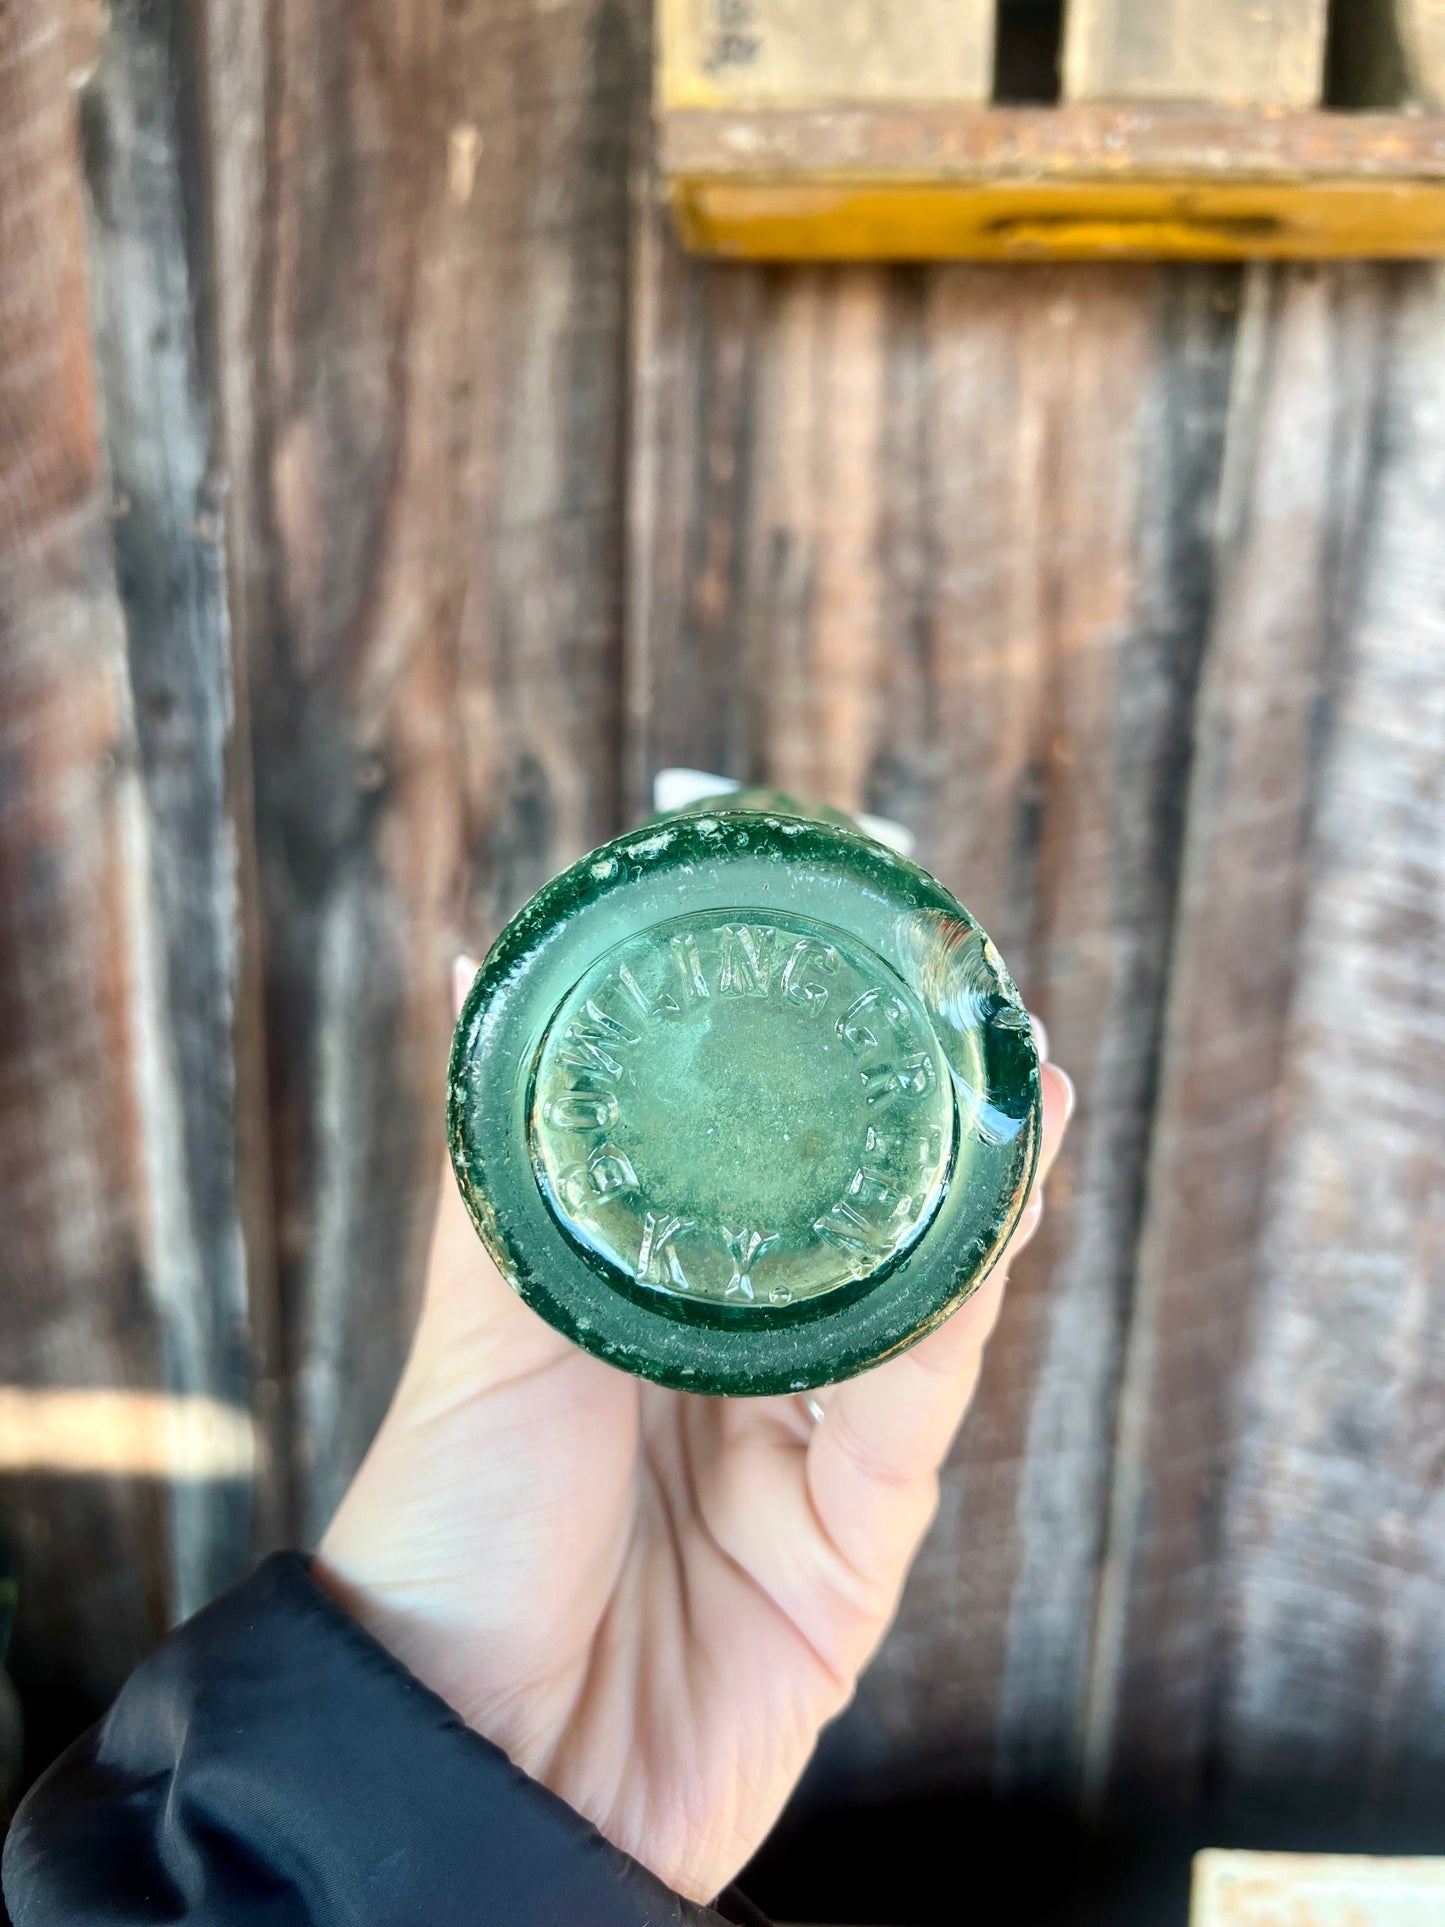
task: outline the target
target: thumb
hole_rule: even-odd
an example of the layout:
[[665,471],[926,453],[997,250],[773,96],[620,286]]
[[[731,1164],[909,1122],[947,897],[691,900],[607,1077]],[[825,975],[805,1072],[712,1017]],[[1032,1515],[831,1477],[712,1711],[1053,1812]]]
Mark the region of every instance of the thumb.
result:
[[[462,1374],[475,1386],[479,1377],[494,1384],[540,1366],[567,1348],[567,1341],[527,1306],[502,1277],[471,1222],[449,1158],[443,1164],[422,1312],[406,1377]],[[453,1007],[458,1016],[479,967],[475,959],[463,953],[453,963]]]

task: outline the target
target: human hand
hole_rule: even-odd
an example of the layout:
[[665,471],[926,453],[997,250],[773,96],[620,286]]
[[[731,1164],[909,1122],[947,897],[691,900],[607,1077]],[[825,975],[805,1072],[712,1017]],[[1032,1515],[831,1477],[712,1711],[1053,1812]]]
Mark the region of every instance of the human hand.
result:
[[1068,1078],[1044,1064],[1042,1153],[1032,1196],[1003,1260],[965,1306],[917,1346],[864,1375],[806,1396],[727,1400],[674,1392],[636,1379],[575,1348],[508,1289],[475,1236],[449,1169],[443,1178],[422,1317],[403,1379],[379,1434],[319,1548],[316,1576],[382,1643],[478,1731],[684,1896],[706,1902],[729,1882],[766,1836],[813,1750],[820,1728],[841,1710],[893,1617],[907,1571],[937,1506],[937,1472],[974,1390],[1011,1259],[1032,1238],[1073,1098]]

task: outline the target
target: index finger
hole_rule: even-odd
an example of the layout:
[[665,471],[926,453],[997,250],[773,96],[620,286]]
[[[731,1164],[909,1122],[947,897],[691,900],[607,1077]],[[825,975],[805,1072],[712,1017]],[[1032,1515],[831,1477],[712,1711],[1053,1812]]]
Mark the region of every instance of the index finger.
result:
[[985,1347],[1000,1309],[1008,1265],[1037,1228],[1044,1181],[1056,1158],[1073,1104],[1072,1084],[1058,1068],[1045,1064],[1042,1076],[1043,1121],[1039,1163],[1028,1205],[998,1264],[972,1297],[936,1331],[908,1351],[869,1372],[815,1395],[823,1414],[809,1443],[806,1477],[817,1516],[842,1557],[860,1571],[900,1580],[931,1517],[936,1495],[936,1474],[976,1387]]

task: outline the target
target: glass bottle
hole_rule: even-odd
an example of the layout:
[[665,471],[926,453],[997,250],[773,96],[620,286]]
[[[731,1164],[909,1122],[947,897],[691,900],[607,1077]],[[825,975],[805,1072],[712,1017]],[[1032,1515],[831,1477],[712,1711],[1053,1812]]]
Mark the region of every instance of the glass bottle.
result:
[[1024,1206],[1038,1150],[1040,1069],[1027,1014],[995,947],[971,916],[931,875],[836,811],[814,811],[768,791],[740,791],[693,801],[602,846],[547,884],[503,929],[472,986],[454,1036],[449,1074],[448,1137],[458,1182],[477,1231],[507,1280],[547,1321],[608,1362],[669,1386],[716,1394],[768,1394],[807,1389],[857,1373],[906,1347],[947,1317],[987,1275]]

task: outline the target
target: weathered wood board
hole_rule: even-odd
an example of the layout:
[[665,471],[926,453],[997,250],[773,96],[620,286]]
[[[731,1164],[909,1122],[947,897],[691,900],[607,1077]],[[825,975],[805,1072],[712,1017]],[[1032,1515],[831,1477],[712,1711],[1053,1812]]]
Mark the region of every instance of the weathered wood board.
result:
[[167,1387],[183,1395],[203,1394],[257,1418],[256,1483],[179,1484],[172,1496],[174,1613],[189,1614],[245,1570],[258,1546],[274,1542],[284,1523],[286,1470],[280,1420],[264,1067],[260,1055],[260,935],[255,898],[246,702],[231,644],[226,577],[224,463],[207,373],[212,346],[204,333],[205,264],[194,192],[198,137],[182,103],[197,74],[184,9],[143,0],[113,0],[79,104],[90,212],[90,270],[115,572],[125,626],[128,697],[143,821],[136,845],[139,924],[132,939],[142,1124],[150,1214],[147,1260],[164,1325]]
[[0,1072],[0,1178],[6,1215],[2,1516],[19,1552],[21,1611],[14,1662],[38,1759],[101,1707],[121,1676],[174,1620],[243,1572],[273,1527],[276,1480],[265,1391],[270,1333],[256,1084],[242,1056],[245,967],[239,848],[245,834],[206,412],[199,391],[172,48],[155,17],[118,5],[104,41],[86,44],[86,177],[93,199],[89,278],[75,91],[77,46],[51,8],[23,3],[0,17],[0,386],[0,616],[4,798],[0,808],[0,979],[5,1007]]
[[869,1775],[913,1752],[944,1760],[956,1780],[1070,1786],[1080,1772],[1094,1586],[1171,919],[1192,694],[1209,608],[1209,522],[1218,485],[1234,306],[1233,274],[1064,270],[1020,278],[988,270],[730,271],[684,261],[658,229],[643,236],[637,266],[630,660],[635,782],[660,763],[694,764],[900,818],[918,831],[920,858],[953,885],[992,931],[1082,1087],[1081,1109],[1037,1250],[1022,1270],[897,1631],[833,1745],[859,1749]]
[[993,83],[996,0],[914,0],[903,10],[884,0],[660,0],[658,19],[662,58],[659,77],[664,100],[677,103],[742,102],[803,102],[870,99],[988,99]]
[[1069,0],[1064,10],[1063,93],[1069,99],[1212,100],[1303,107],[1319,101],[1324,69],[1326,8],[1320,0],[1145,0]]
[[1147,1202],[1132,1293],[1092,1687],[1088,1769],[1091,1799],[1185,1805],[1205,1792],[1226,1636],[1221,1504],[1229,1475],[1237,1375],[1247,1354],[1275,1112],[1307,882],[1301,859],[1318,793],[1317,739],[1332,713],[1333,671],[1360,551],[1392,284],[1379,270],[1329,273],[1251,269],[1235,357],[1216,531],[1209,644],[1195,710],[1193,764],[1160,1087],[1154,1116]]
[[266,963],[279,1277],[288,1316],[300,1530],[319,1532],[385,1408],[410,1332],[442,1152],[441,1109],[453,953],[484,948],[501,920],[564,861],[605,836],[617,820],[624,262],[630,106],[636,92],[634,21],[614,0],[572,0],[539,13],[517,0],[476,8],[351,5],[344,31],[325,7],[215,6],[209,15],[208,122],[254,143],[215,161],[221,360],[239,574],[237,623],[250,669]]
[[1445,1389],[1445,843],[1440,824],[1445,782],[1445,547],[1445,279],[1435,270],[1396,283],[1383,318],[1366,503],[1331,670],[1329,721],[1316,737],[1316,805],[1303,863],[1307,899],[1282,1065],[1246,1367],[1236,1408],[1223,1532],[1226,1622],[1232,1631],[1219,1700],[1216,1773],[1237,1802],[1268,1791],[1299,1807],[1352,1790],[1357,1808],[1433,1826],[1445,1810],[1445,1515],[1440,1423]]

